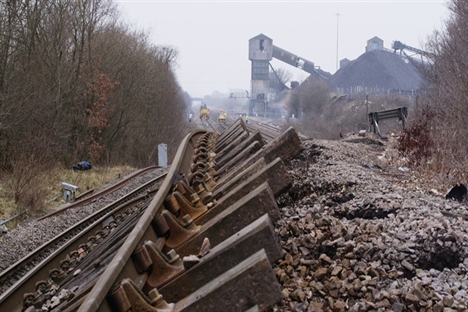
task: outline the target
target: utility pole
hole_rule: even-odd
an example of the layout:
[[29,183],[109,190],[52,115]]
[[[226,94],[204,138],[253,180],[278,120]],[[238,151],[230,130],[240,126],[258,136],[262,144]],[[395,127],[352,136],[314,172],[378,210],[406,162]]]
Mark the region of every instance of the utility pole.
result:
[[[368,99],[369,95],[367,94],[366,93],[366,98],[365,102],[366,106],[366,122],[370,121],[369,120],[369,103],[370,103]],[[369,133],[371,130],[371,125],[369,122]]]
[[337,18],[337,36],[336,53],[336,72],[338,69],[338,56],[339,40],[339,21],[340,13],[338,13],[336,14]]

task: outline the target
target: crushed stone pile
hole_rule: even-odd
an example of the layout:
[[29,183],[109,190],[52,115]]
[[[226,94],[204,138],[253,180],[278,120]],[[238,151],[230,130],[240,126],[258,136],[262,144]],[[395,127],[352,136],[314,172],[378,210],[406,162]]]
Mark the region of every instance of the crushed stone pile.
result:
[[445,196],[429,185],[423,185],[413,172],[405,167],[398,167],[389,142],[354,136],[337,141],[309,140],[303,142],[305,149],[302,154],[286,165],[294,181],[292,188],[277,200],[282,217],[275,227],[281,241],[283,256],[273,267],[282,288],[282,301],[274,307],[273,311],[468,311],[468,228],[466,203],[445,200]]

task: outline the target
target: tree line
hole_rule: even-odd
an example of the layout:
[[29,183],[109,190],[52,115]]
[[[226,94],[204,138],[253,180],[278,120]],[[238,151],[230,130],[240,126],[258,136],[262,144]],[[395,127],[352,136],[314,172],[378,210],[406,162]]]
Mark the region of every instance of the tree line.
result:
[[428,65],[423,70],[425,94],[417,98],[411,112],[412,124],[401,140],[400,148],[413,164],[420,166],[428,171],[437,175],[440,180],[448,184],[467,183],[468,174],[466,168],[467,164],[468,146],[465,141],[468,135],[468,2],[461,0],[451,0],[446,3],[450,15],[444,22],[442,29],[434,31],[432,35],[428,38],[426,48],[429,60]]
[[149,42],[147,33],[133,29],[121,20],[116,5],[110,0],[0,0],[0,172],[12,176],[17,200],[22,188],[31,183],[40,171],[56,166],[68,167],[81,160],[88,160],[94,164],[111,165],[125,164],[136,167],[143,167],[157,163],[158,144],[167,143],[170,156],[185,133],[179,123],[173,123],[173,116],[185,114],[188,95],[183,92],[177,82],[173,69],[177,64],[178,50],[172,47],[155,45]]
[[169,118],[174,114],[183,113],[186,109],[185,99],[173,73],[178,53],[175,48],[150,44],[146,33],[133,30],[119,20],[117,9],[111,0],[1,0],[0,8],[0,169],[11,170],[16,162],[26,159],[38,163],[60,163],[68,166],[75,161],[86,158],[98,163],[125,163],[135,166],[145,166],[156,161],[155,152],[159,143],[181,138],[181,129]]

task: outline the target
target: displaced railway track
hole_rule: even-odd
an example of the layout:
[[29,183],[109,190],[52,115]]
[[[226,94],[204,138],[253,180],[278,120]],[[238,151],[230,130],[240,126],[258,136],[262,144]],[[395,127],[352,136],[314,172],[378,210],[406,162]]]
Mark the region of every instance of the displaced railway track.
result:
[[[193,310],[216,311],[222,310],[241,311],[252,309],[266,310],[281,299],[280,288],[270,265],[282,256],[272,224],[280,217],[275,199],[292,185],[283,163],[300,153],[302,146],[294,129],[290,128],[266,145],[259,131],[251,133],[240,118],[220,134],[202,129],[192,131],[183,141],[167,174],[154,197],[149,195],[139,196],[131,206],[125,205],[126,216],[115,223],[111,231],[82,245],[83,253],[56,270],[51,270],[52,275],[41,281],[28,278],[29,292],[19,292],[24,300],[6,305],[6,300],[0,301],[0,310],[17,311],[23,310],[88,311],[186,311]],[[110,219],[117,220],[114,211],[98,220],[101,225]],[[8,296],[19,296],[15,291]]]

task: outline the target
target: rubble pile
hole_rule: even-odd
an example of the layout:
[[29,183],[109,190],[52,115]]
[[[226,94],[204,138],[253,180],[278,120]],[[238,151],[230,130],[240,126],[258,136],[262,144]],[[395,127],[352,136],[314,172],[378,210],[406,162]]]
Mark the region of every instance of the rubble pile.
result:
[[277,200],[283,218],[275,226],[281,241],[283,256],[273,267],[282,287],[283,302],[274,307],[273,311],[468,311],[468,222],[466,218],[466,204],[447,200],[436,192],[426,191],[431,186],[423,187],[415,183],[411,170],[394,167],[388,158],[389,143],[384,144],[368,138],[334,141],[309,140],[303,142],[305,149],[300,156],[288,164],[288,170],[294,180],[294,186]]

